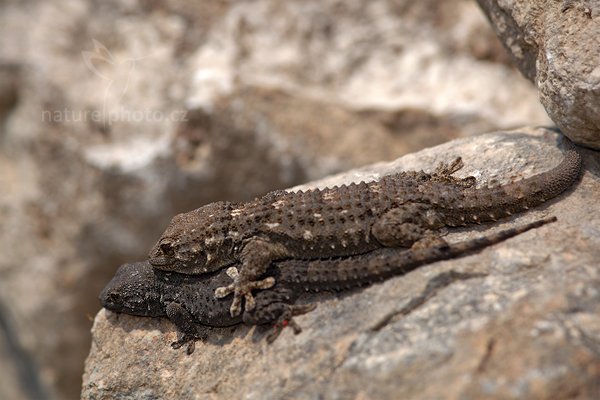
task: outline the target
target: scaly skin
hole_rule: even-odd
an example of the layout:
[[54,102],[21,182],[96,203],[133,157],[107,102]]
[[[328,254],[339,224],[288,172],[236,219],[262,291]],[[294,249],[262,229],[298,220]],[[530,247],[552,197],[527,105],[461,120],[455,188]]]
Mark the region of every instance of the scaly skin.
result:
[[292,317],[311,311],[315,305],[293,305],[298,296],[305,291],[340,291],[367,285],[409,272],[424,264],[457,257],[477,251],[515,236],[526,231],[554,221],[555,216],[465,241],[449,244],[439,239],[425,247],[415,246],[408,250],[400,251],[396,249],[383,248],[366,254],[339,259],[323,260],[289,260],[276,263],[266,273],[277,278],[277,286],[260,292],[256,295],[256,309],[244,311],[243,316],[230,316],[229,303],[226,299],[216,299],[213,295],[214,290],[227,282],[237,270],[232,268],[202,275],[187,275],[156,270],[147,262],[124,264],[100,295],[101,304],[108,309],[134,315],[158,317],[167,316],[177,327],[180,333],[178,340],[172,346],[177,348],[188,342],[188,353],[193,352],[194,341],[202,338],[195,324],[217,327],[224,327],[244,323],[252,325],[263,324],[274,324],[275,329],[267,339],[273,341],[284,326],[291,326],[296,334],[302,331]]
[[273,277],[259,280],[273,261],[287,259],[319,259],[363,254],[382,247],[410,247],[415,243],[433,236],[441,228],[493,221],[541,204],[566,190],[578,178],[582,158],[568,141],[563,161],[551,170],[523,180],[498,187],[475,189],[473,178],[457,179],[450,175],[462,166],[460,159],[449,165],[441,165],[432,175],[421,172],[404,172],[387,176],[375,182],[353,184],[319,190],[292,192],[276,191],[250,202],[237,204],[225,202],[214,203],[175,217],[150,253],[150,263],[158,269],[189,274],[201,274],[217,270],[235,263],[241,263],[240,272],[234,283],[218,288],[215,293],[217,297],[224,297],[233,292],[234,296],[230,311],[233,316],[241,313],[241,299],[245,298],[247,311],[255,308],[252,290],[270,288],[275,282]]

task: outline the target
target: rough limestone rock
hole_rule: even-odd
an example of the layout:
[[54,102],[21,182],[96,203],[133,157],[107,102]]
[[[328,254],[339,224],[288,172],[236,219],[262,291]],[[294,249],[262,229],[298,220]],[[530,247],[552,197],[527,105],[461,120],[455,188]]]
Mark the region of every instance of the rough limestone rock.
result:
[[[305,300],[321,299],[317,310],[296,319],[304,330],[299,336],[287,330],[270,346],[263,340],[270,329],[242,326],[225,329],[209,329],[207,342],[198,342],[192,356],[168,346],[177,336],[169,320],[129,316],[101,310],[94,321],[92,346],[85,368],[82,399],[128,398],[235,399],[480,399],[593,399],[600,393],[600,272],[597,261],[600,257],[600,215],[594,202],[600,192],[598,153],[584,149],[584,174],[571,190],[541,207],[488,228],[494,230],[552,215],[558,216],[558,222],[529,232],[474,255],[428,265],[406,275],[343,295],[323,294]],[[391,163],[381,163],[320,181],[302,188],[377,178],[391,172],[406,169],[430,169],[439,162],[462,156],[466,165],[457,175],[477,177],[479,184],[494,182],[499,184],[545,171],[560,162],[561,154],[556,145],[558,135],[544,128],[496,133],[458,140],[397,159]],[[483,272],[486,276],[442,284],[432,297],[406,314],[403,310],[434,278],[450,272]],[[474,237],[487,231],[487,226],[452,231],[447,239],[453,241]]]
[[478,0],[500,38],[508,48],[522,73],[537,85],[541,102],[552,119],[561,130],[575,142],[596,149],[600,149],[600,1],[596,0],[524,0]]
[[131,1],[53,0],[37,1],[0,1],[0,300],[0,399],[27,398],[78,399],[84,360],[89,351],[92,319],[99,309],[97,295],[122,262],[144,258],[172,216],[216,200],[246,200],[274,189],[288,187],[359,166],[396,158],[405,153],[469,134],[529,124],[546,124],[550,122],[538,100],[535,87],[510,66],[510,59],[476,4],[469,0],[427,1],[310,0],[204,1],[171,0]]

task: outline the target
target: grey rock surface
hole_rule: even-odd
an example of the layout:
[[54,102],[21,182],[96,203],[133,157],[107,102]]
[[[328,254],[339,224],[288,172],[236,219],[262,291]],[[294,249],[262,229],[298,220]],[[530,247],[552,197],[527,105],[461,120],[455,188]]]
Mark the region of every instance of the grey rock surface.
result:
[[508,48],[522,73],[538,86],[540,99],[548,114],[559,128],[576,143],[600,150],[600,0],[586,0],[582,1],[566,0],[559,1],[551,0],[478,0],[500,38]]
[[182,0],[134,1],[49,0],[41,2],[7,0],[0,2],[0,250],[0,310],[11,331],[0,365],[0,377],[10,379],[11,385],[0,384],[0,398],[30,397],[26,389],[33,381],[48,398],[71,399],[79,397],[84,360],[89,351],[92,317],[100,309],[96,296],[120,263],[143,258],[173,215],[216,200],[246,200],[274,189],[288,187],[372,162],[392,159],[417,149],[475,133],[527,124],[549,124],[534,87],[511,66],[505,51],[475,3],[465,0],[390,1],[340,0],[285,2],[276,0],[191,2]]
[[[556,215],[559,221],[464,258],[430,264],[404,276],[342,295],[324,294],[306,299],[321,299],[317,310],[296,319],[305,330],[297,336],[287,330],[270,346],[263,339],[270,329],[242,326],[225,329],[207,329],[208,340],[196,343],[195,353],[189,356],[168,346],[177,336],[169,320],[128,316],[101,310],[94,321],[92,347],[86,362],[82,399],[129,398],[238,399],[433,399],[558,399],[594,399],[600,392],[600,273],[597,260],[600,256],[600,218],[595,201],[600,191],[600,164],[597,152],[583,150],[585,172],[572,189],[543,206],[494,225],[449,232],[448,239],[453,242],[545,216]],[[485,135],[457,140],[412,154],[390,163],[382,163],[352,171],[307,185],[302,188],[373,179],[390,172],[407,169],[432,169],[438,163],[461,155],[466,163],[458,176],[476,176],[479,185],[500,184],[545,171],[560,162],[562,152],[556,147],[558,134],[542,128],[528,128]],[[421,292],[432,279],[450,271],[486,273],[484,277],[459,280],[442,287],[423,304],[404,315],[402,309]]]

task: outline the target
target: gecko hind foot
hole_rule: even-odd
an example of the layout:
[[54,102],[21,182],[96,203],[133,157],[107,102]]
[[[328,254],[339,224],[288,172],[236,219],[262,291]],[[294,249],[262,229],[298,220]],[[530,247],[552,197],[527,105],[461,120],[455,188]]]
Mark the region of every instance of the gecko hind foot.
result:
[[273,343],[280,335],[284,328],[291,327],[295,335],[296,335],[302,332],[302,328],[296,323],[293,317],[305,314],[316,309],[316,304],[306,304],[304,305],[287,305],[286,310],[282,313],[273,326],[273,329],[266,338],[267,343]]
[[464,167],[464,163],[461,157],[458,157],[449,163],[441,162],[439,163],[434,171],[433,175],[445,176],[449,176],[453,174]]
[[234,292],[234,298],[230,310],[230,314],[234,317],[240,314],[242,310],[241,303],[242,305],[242,297],[245,301],[245,309],[249,311],[253,310],[256,306],[254,297],[251,290],[262,289],[268,289],[275,285],[275,280],[272,276],[261,280],[244,282],[238,279],[235,279],[234,283],[227,286],[217,288],[215,291],[215,298],[223,298]]
[[476,177],[470,176],[463,178],[456,178],[452,176],[452,175],[464,167],[464,163],[461,157],[457,157],[456,159],[449,163],[440,162],[432,174],[432,180],[436,182],[459,185],[460,186],[466,188],[474,186],[476,182]]
[[441,236],[429,234],[424,236],[424,237],[417,241],[411,246],[411,250],[422,250],[434,247],[438,247],[440,248],[444,247],[448,247],[448,243]]

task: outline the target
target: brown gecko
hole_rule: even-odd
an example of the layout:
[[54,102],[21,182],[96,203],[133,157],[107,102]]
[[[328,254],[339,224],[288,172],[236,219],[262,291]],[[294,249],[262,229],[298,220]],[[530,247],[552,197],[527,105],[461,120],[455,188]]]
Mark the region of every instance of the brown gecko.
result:
[[462,167],[460,158],[448,165],[441,164],[432,174],[412,171],[396,173],[368,183],[362,182],[328,188],[294,192],[275,191],[247,203],[216,202],[186,213],[176,215],[150,253],[149,260],[154,268],[188,274],[201,274],[217,270],[235,263],[241,263],[240,272],[232,284],[218,288],[214,294],[219,298],[235,293],[230,309],[232,316],[241,313],[241,299],[245,299],[246,310],[253,310],[255,306],[252,290],[272,287],[276,281],[271,277],[260,279],[273,261],[287,259],[318,259],[363,254],[382,247],[426,247],[432,240],[438,243],[443,239],[437,233],[442,228],[494,221],[528,209],[555,197],[571,186],[578,176],[581,168],[581,156],[566,138],[566,148],[562,162],[553,169],[522,180],[497,187],[475,189],[474,178],[457,179],[450,175]]

